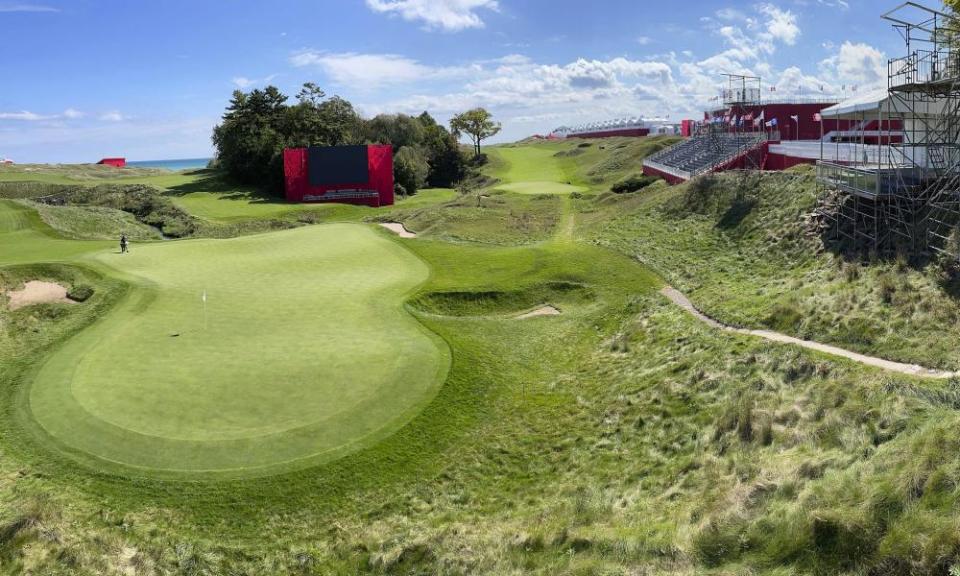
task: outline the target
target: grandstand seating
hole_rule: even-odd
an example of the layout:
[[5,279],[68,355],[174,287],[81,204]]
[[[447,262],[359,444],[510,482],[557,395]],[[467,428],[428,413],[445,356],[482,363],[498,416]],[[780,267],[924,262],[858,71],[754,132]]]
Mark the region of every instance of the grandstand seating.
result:
[[703,173],[710,172],[721,166],[730,162],[756,148],[766,139],[764,133],[715,133],[697,135],[669,148],[652,155],[644,160],[644,165],[654,169],[686,180]]

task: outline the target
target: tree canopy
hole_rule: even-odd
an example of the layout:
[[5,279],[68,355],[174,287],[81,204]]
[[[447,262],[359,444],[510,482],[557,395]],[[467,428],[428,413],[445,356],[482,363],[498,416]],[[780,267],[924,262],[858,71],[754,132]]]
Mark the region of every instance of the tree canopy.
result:
[[214,128],[212,137],[220,167],[240,183],[264,186],[279,192],[283,185],[282,153],[285,148],[297,147],[377,143],[393,145],[395,180],[404,194],[412,194],[422,186],[451,187],[464,176],[465,164],[456,137],[425,112],[417,117],[400,114],[378,116],[370,120],[363,119],[350,102],[338,96],[330,97],[315,83],[306,83],[296,96],[296,103],[288,105],[288,97],[272,86],[247,92],[235,91],[219,125]]
[[492,120],[492,114],[484,108],[478,107],[457,115],[450,120],[451,132],[458,138],[462,134],[469,135],[474,147],[475,158],[481,155],[481,141],[499,133],[501,129],[501,124]]

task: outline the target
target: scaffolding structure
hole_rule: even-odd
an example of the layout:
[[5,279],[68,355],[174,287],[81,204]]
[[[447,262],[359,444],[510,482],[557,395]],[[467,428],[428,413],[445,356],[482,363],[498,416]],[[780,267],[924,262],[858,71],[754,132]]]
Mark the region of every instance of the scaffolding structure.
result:
[[825,198],[819,210],[843,248],[861,252],[906,253],[915,256],[945,253],[960,259],[960,243],[956,238],[960,217],[960,56],[954,46],[959,35],[954,17],[913,2],[906,2],[881,16],[901,34],[906,46],[906,56],[889,60],[887,90],[866,94],[825,110],[823,116],[851,121],[850,129],[823,135],[817,176]]

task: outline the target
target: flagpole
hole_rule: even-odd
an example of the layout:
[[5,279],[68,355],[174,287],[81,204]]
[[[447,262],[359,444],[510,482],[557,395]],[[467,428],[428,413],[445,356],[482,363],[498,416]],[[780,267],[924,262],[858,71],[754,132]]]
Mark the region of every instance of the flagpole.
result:
[[202,296],[203,308],[204,326],[204,330],[207,331],[208,324],[207,321],[207,293],[204,288]]

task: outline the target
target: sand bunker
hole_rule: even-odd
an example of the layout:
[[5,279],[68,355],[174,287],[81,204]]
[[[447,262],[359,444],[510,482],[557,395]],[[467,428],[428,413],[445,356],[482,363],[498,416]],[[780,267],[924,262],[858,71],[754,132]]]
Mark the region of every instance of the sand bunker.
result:
[[545,305],[534,310],[516,316],[517,319],[524,319],[542,316],[553,316],[562,314],[560,310],[551,305]]
[[6,292],[9,299],[9,309],[14,310],[31,305],[43,303],[54,303],[59,302],[74,303],[67,298],[67,289],[59,284],[41,281],[28,281],[21,290]]
[[402,223],[390,222],[385,223],[380,223],[380,227],[381,226],[393,232],[402,238],[416,238],[417,234],[406,229]]

